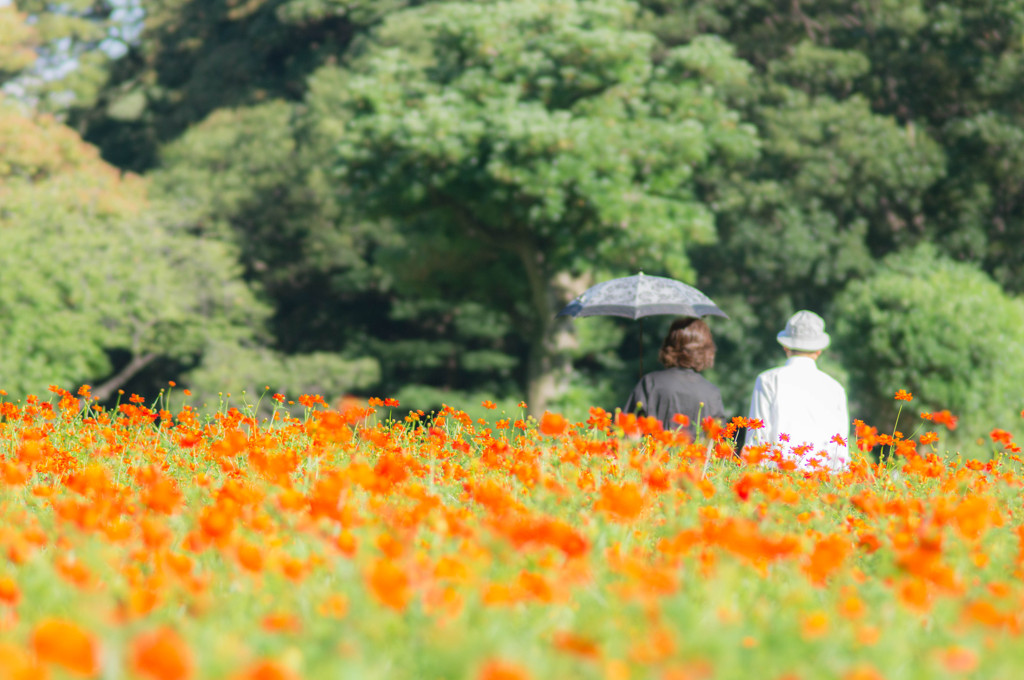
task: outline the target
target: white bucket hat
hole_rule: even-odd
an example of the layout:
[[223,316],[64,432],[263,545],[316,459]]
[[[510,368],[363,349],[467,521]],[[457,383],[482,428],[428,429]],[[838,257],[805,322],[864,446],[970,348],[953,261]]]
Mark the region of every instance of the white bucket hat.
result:
[[777,340],[784,347],[795,350],[812,352],[825,349],[830,344],[830,336],[824,332],[825,323],[821,317],[811,311],[801,310],[794,314],[788,321],[784,330],[777,334]]

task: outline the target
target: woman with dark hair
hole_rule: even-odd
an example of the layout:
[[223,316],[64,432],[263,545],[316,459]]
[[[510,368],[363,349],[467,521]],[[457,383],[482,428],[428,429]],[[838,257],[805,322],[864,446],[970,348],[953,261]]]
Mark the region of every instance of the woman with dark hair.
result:
[[725,417],[723,404],[719,390],[699,373],[713,366],[716,349],[708,324],[697,318],[681,318],[673,322],[659,352],[659,359],[666,369],[644,375],[629,396],[625,411],[629,413],[639,413],[658,418],[666,429],[677,429],[681,426],[673,419],[676,414],[686,415],[690,424],[685,428],[692,436],[703,418],[710,417],[723,421]]

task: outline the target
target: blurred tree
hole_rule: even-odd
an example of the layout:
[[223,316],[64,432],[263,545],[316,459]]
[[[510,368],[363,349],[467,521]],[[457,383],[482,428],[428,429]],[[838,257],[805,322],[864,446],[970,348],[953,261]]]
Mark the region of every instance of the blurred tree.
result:
[[848,281],[871,273],[876,258],[910,243],[924,219],[924,197],[944,172],[942,149],[925,135],[914,136],[890,117],[872,113],[865,100],[857,95],[840,102],[827,95],[812,97],[798,89],[772,83],[769,76],[760,80],[764,99],[749,114],[761,131],[762,153],[755,166],[743,175],[719,173],[704,185],[707,198],[717,208],[719,243],[695,250],[694,257],[700,268],[699,284],[738,322],[724,327],[721,339],[723,373],[721,387],[738,412],[745,410],[755,375],[778,359],[774,337],[792,313],[805,307],[829,317],[830,302]]
[[[330,378],[323,369],[313,382],[344,383],[350,388],[381,384],[380,366],[370,340],[388,326],[389,278],[386,271],[372,261],[369,254],[395,238],[386,224],[357,221],[351,208],[337,200],[335,188],[321,168],[320,149],[309,143],[293,104],[278,100],[250,107],[218,110],[161,150],[161,166],[148,174],[155,196],[173,206],[175,223],[197,235],[233,243],[246,277],[266,296],[275,309],[269,321],[273,349],[294,358],[293,367],[310,365],[308,354],[321,357],[316,361],[325,369],[327,353],[334,355]],[[239,368],[239,375],[253,373],[235,360],[225,364]],[[360,377],[355,381],[341,380],[346,374]],[[226,379],[224,369],[216,374]]]
[[636,5],[622,1],[441,3],[389,15],[349,68],[325,67],[312,78],[309,105],[319,135],[337,151],[336,169],[346,200],[376,215],[397,219],[415,247],[436,239],[450,248],[410,249],[399,260],[421,292],[434,289],[439,300],[471,300],[506,313],[529,346],[523,380],[531,410],[540,411],[562,388],[567,335],[553,315],[596,273],[645,269],[686,279],[693,275],[686,253],[692,243],[714,239],[713,212],[695,196],[695,177],[711,164],[723,165],[756,154],[755,134],[723,102],[720,90],[742,86],[748,71],[723,41],[708,37],[653,58],[658,42],[649,34],[635,29]]
[[[200,229],[188,210],[210,195],[202,184],[193,185],[187,201],[175,203],[159,195],[149,199],[145,181],[134,175],[124,175],[100,159],[97,150],[52,116],[32,113],[33,106],[49,109],[48,101],[26,96],[24,73],[33,73],[36,56],[67,29],[65,41],[89,35],[89,22],[105,12],[93,5],[53,7],[24,2],[38,13],[30,15],[0,6],[0,83],[16,84],[17,98],[0,99],[0,223],[5,235],[0,312],[5,320],[0,335],[7,351],[3,360],[4,388],[13,394],[42,391],[50,384],[94,383],[94,395],[104,400],[123,387],[151,395],[171,377],[189,382],[198,399],[214,399],[224,388],[260,392],[268,383],[279,391],[317,391],[329,397],[378,381],[379,368],[372,358],[352,363],[338,356],[299,351],[286,357],[270,348],[264,324],[269,312],[242,279],[239,252],[228,229]],[[221,377],[226,365],[236,370],[232,380],[213,386],[209,376]],[[269,188],[267,183],[252,182],[256,192]],[[230,191],[218,199],[232,202]],[[274,253],[288,252],[289,242]],[[246,260],[261,265],[257,255]]]
[[65,0],[55,3],[44,0],[16,0],[3,11],[14,10],[27,17],[33,35],[30,44],[33,54],[31,64],[21,70],[6,89],[38,110],[63,118],[71,107],[89,108],[94,105],[107,78],[112,61],[127,48],[127,33],[132,30],[134,7],[132,0]]
[[1024,382],[1024,345],[1019,341],[1024,324],[1024,301],[1004,293],[995,281],[971,264],[955,262],[940,254],[935,246],[925,244],[887,257],[867,279],[852,282],[835,301],[834,345],[842,352],[849,370],[852,413],[884,431],[893,426],[899,404],[892,397],[901,388],[914,393],[912,407],[905,408],[898,428],[908,433],[919,427],[918,412],[948,409],[960,418],[958,430],[942,439],[951,449],[984,437],[993,427],[1012,428],[1019,422],[1024,400],[1020,387]]
[[832,298],[848,279],[870,272],[874,259],[928,240],[956,259],[975,262],[1010,291],[1024,291],[1024,251],[1017,247],[1024,237],[1020,186],[1024,180],[1024,120],[1016,91],[1024,70],[1024,6],[1010,0],[955,0],[943,4],[899,0],[796,3],[780,0],[641,0],[649,11],[647,24],[667,45],[684,44],[709,31],[724,36],[754,68],[753,85],[735,104],[760,129],[765,149],[751,172],[741,177],[724,175],[703,194],[716,206],[723,248],[693,253],[700,270],[699,282],[745,323],[726,328],[721,359],[735,370],[725,377],[734,404],[746,399],[753,374],[765,366],[774,347],[771,338],[792,311],[805,306],[827,314]]
[[[418,264],[403,261],[410,248],[420,253],[426,263],[432,252],[451,259],[453,244],[426,228],[422,234],[398,234],[388,220],[365,221],[347,201],[339,200],[337,184],[324,172],[326,147],[307,129],[294,105],[280,100],[246,108],[219,110],[162,149],[161,166],[148,174],[155,195],[175,205],[175,221],[192,232],[235,242],[248,278],[259,285],[276,309],[269,323],[276,349],[287,354],[310,352],[332,353],[361,365],[371,356],[379,367],[373,384],[378,392],[427,409],[457,399],[461,391],[490,392],[491,398],[513,391],[519,346],[507,314],[476,304],[437,299],[417,284],[407,285],[417,277]],[[453,281],[465,273],[457,266],[437,274]],[[455,257],[455,263],[472,263]]]
[[[246,107],[275,99],[298,101],[305,95],[307,76],[319,66],[342,59],[353,39],[387,13],[418,3],[422,0],[250,0],[246,2],[208,2],[204,0],[134,0],[134,12],[122,12],[121,32],[127,34],[97,96],[71,109],[70,121],[89,141],[99,145],[105,159],[120,167],[140,172],[156,165],[160,147],[218,109]],[[26,7],[42,5],[42,0],[20,0]],[[113,7],[104,0],[100,4]]]
[[27,15],[19,11],[13,5],[2,5],[0,9],[0,86],[4,85],[24,71],[32,66],[36,58],[34,46],[39,37],[37,31],[26,22]]
[[208,341],[250,342],[265,312],[239,278],[230,252],[219,242],[201,240],[161,225],[146,198],[143,180],[117,171],[99,159],[96,149],[83,143],[75,133],[48,116],[28,117],[13,105],[0,101],[0,227],[5,237],[0,255],[0,344],[5,348],[0,364],[5,389],[14,394],[39,391],[54,383],[63,386],[99,381],[94,394],[103,399],[161,356],[182,359],[200,356]]
[[[831,301],[849,280],[869,274],[878,258],[928,240],[956,259],[978,263],[1008,290],[1024,290],[1020,188],[1024,174],[1017,84],[1022,76],[1022,8],[1009,0],[786,2],[779,0],[637,0],[645,12],[626,2],[465,3],[413,0],[256,0],[222,3],[181,0],[122,2],[16,0],[32,21],[0,7],[0,79],[29,93],[35,76],[39,106],[64,115],[122,169],[155,169],[157,204],[171,198],[176,231],[230,243],[248,279],[263,289],[272,308],[273,348],[288,353],[330,352],[349,362],[372,356],[380,362],[377,389],[394,396],[403,386],[426,399],[492,390],[507,396],[532,379],[522,364],[539,298],[525,282],[524,250],[539,254],[549,308],[594,280],[644,270],[693,278],[733,317],[713,326],[721,353],[713,374],[734,413],[745,410],[753,375],[777,359],[774,335],[794,309],[809,306],[832,320]],[[576,367],[560,404],[600,401],[612,407],[633,377],[634,329],[613,320],[588,320],[557,336],[556,371],[570,355]],[[59,60],[84,59],[77,81],[37,80],[41,70],[24,71],[27,47],[44,56],[51,77]],[[751,153],[753,133],[738,120],[756,125],[761,153]],[[629,230],[611,228],[623,213],[631,220]]]
[[[774,337],[794,311],[808,307],[830,318],[830,302],[849,280],[871,272],[874,259],[929,236],[929,198],[947,172],[944,150],[924,128],[873,107],[874,101],[862,90],[872,74],[873,61],[862,49],[864,42],[836,39],[857,33],[846,25],[864,19],[860,3],[817,3],[812,6],[767,0],[758,2],[645,0],[650,28],[669,44],[687,44],[705,31],[721,32],[755,68],[749,86],[729,101],[758,129],[762,147],[759,157],[741,172],[714,167],[700,178],[702,196],[716,211],[719,242],[693,249],[699,285],[727,310],[735,323],[724,325],[719,334],[719,365],[711,377],[719,382],[728,408],[742,414],[746,409],[755,375],[779,360]],[[884,1],[868,21],[900,21],[906,7]]]

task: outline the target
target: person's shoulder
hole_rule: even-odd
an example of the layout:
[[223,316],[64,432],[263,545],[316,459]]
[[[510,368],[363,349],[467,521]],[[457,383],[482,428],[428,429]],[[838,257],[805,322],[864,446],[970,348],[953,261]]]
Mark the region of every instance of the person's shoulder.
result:
[[845,389],[843,385],[835,378],[824,371],[820,371],[821,380],[836,390],[845,393]]
[[757,379],[760,381],[768,380],[773,378],[784,372],[786,365],[781,365],[763,371],[757,375]]
[[698,372],[694,372],[688,379],[692,389],[701,394],[712,395],[720,397],[720,390],[714,383]]
[[638,386],[651,387],[656,385],[663,384],[666,380],[670,379],[669,370],[655,370],[647,373],[643,375],[638,383]]
[[713,383],[705,376],[699,372],[693,371],[689,373],[691,379],[699,383],[707,385],[711,387],[715,387]]

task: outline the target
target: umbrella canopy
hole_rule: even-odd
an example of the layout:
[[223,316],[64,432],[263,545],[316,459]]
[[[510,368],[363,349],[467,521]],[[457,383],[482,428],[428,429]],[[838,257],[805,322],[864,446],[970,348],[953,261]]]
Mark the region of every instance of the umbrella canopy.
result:
[[559,312],[558,316],[584,317],[589,316],[619,316],[634,319],[654,315],[672,315],[692,317],[715,316],[728,317],[712,300],[695,288],[676,280],[657,276],[648,276],[641,274],[609,280],[591,287],[571,302]]

